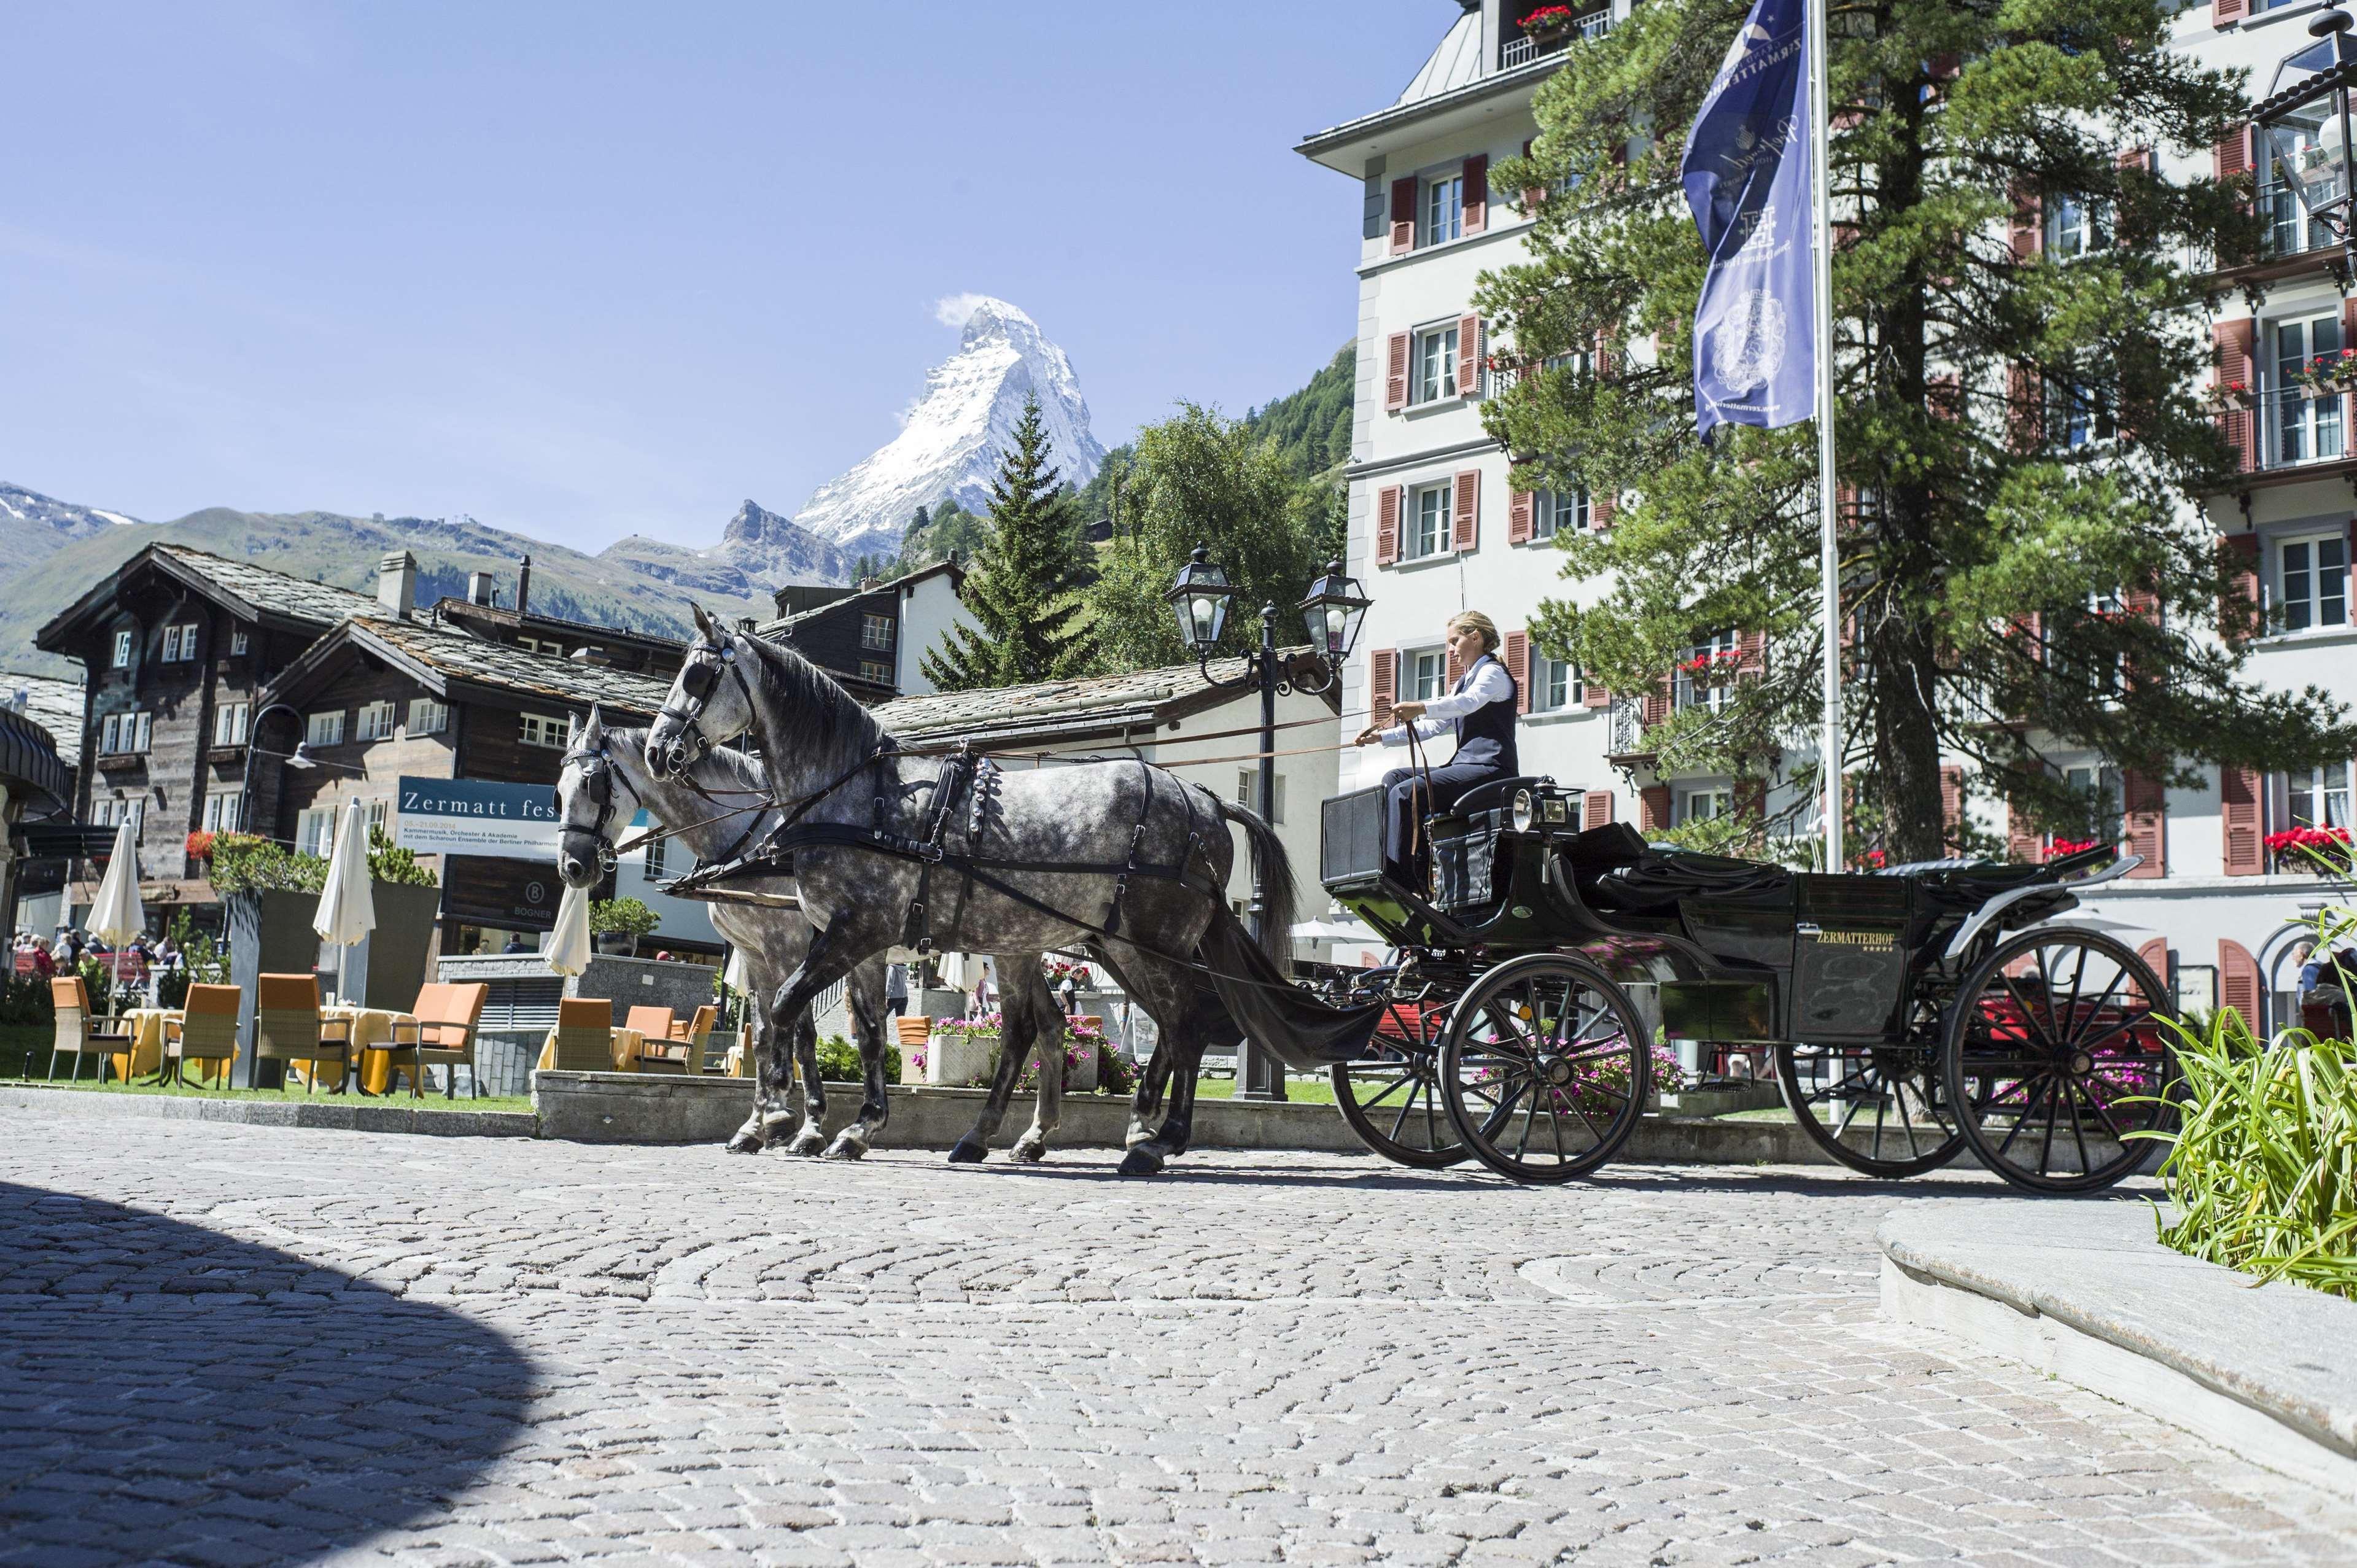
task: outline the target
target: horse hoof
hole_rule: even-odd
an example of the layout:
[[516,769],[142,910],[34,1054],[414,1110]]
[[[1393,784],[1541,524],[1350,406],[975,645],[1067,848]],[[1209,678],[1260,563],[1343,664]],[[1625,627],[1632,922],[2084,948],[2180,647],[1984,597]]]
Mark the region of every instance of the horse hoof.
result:
[[819,1155],[826,1145],[824,1134],[815,1127],[811,1127],[797,1135],[788,1146],[789,1152],[796,1155],[812,1156]]
[[838,1136],[826,1149],[823,1157],[830,1160],[855,1161],[863,1159],[868,1146],[847,1131]]
[[1047,1153],[1047,1146],[1044,1142],[1027,1139],[1017,1144],[1009,1152],[1012,1159],[1020,1163],[1035,1164],[1044,1162]]
[[1149,1128],[1133,1128],[1126,1133],[1125,1139],[1125,1148],[1134,1149],[1144,1144],[1151,1142],[1155,1135],[1154,1130]]
[[959,1141],[949,1153],[948,1158],[950,1163],[956,1164],[982,1163],[986,1157],[986,1147],[980,1140],[969,1134]]
[[743,1155],[762,1153],[767,1142],[759,1133],[746,1130],[740,1130],[725,1145],[727,1152]]
[[1127,1176],[1155,1176],[1162,1173],[1166,1164],[1164,1156],[1147,1146],[1142,1144],[1130,1148],[1119,1168],[1119,1174]]

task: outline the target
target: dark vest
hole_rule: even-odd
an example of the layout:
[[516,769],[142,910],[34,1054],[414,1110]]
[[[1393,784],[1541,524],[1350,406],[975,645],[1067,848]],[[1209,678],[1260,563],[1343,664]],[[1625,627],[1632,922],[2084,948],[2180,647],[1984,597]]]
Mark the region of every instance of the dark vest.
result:
[[[1484,704],[1456,722],[1457,749],[1453,762],[1475,764],[1494,770],[1499,777],[1512,777],[1520,774],[1515,737],[1519,692],[1513,688],[1511,671],[1506,671],[1510,686],[1508,699]],[[1505,667],[1491,655],[1484,655],[1460,680],[1454,691],[1462,693],[1484,662],[1498,663],[1502,671]]]

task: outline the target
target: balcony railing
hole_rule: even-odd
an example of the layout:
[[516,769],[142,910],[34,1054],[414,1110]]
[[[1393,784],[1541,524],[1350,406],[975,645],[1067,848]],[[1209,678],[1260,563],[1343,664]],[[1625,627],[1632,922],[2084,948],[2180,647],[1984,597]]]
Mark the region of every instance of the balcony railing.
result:
[[[1526,36],[1518,36],[1503,41],[1501,52],[1501,70],[1512,70],[1548,53],[1562,52],[1568,43],[1544,46],[1535,38]],[[1579,18],[1575,35],[1581,42],[1603,37],[1612,26],[1610,10],[1605,9]]]
[[2257,440],[2253,467],[2273,471],[2340,459],[2348,455],[2345,398],[2337,392],[2311,398],[2302,388],[2268,387],[2263,390],[2255,412]]
[[2281,260],[2336,247],[2340,242],[2324,221],[2306,218],[2290,189],[2277,182],[2261,187],[2256,195],[2256,211],[2268,222],[2262,251],[2269,259]]

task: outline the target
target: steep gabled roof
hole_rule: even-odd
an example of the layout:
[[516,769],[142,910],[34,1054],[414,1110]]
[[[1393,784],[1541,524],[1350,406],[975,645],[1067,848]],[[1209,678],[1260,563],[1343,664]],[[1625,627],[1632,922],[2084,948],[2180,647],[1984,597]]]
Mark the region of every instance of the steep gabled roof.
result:
[[1468,11],[1461,16],[1397,100],[1394,108],[1420,102],[1470,84],[1483,74],[1481,53],[1482,19],[1479,11]]
[[568,709],[584,709],[595,703],[616,714],[651,719],[670,689],[666,682],[541,653],[417,620],[374,615],[351,618],[306,650],[263,694],[262,702],[286,700],[335,678],[339,654],[350,647],[405,671],[445,699],[474,700],[493,694]]
[[178,543],[160,542],[145,546],[38,631],[35,645],[51,651],[80,625],[106,610],[127,578],[144,569],[155,569],[221,605],[242,619],[286,628],[323,630],[348,617],[377,608],[375,598]]

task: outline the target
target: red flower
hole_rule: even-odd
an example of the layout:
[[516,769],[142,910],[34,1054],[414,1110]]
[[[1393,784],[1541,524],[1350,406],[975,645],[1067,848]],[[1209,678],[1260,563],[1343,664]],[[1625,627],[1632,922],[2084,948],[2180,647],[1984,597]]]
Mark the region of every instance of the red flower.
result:
[[1577,14],[1568,5],[1555,5],[1542,7],[1525,16],[1522,25],[1526,32],[1535,28],[1543,29],[1551,27],[1569,25],[1577,20]]
[[199,860],[209,859],[213,850],[214,834],[209,832],[198,831],[188,833],[185,843],[185,854],[190,858]]
[[2100,841],[2093,839],[2079,841],[2064,838],[2058,835],[2050,843],[2050,853],[2059,855],[2070,855],[2095,847]]

